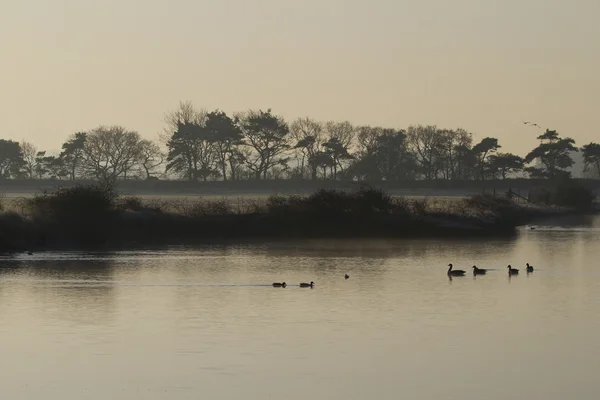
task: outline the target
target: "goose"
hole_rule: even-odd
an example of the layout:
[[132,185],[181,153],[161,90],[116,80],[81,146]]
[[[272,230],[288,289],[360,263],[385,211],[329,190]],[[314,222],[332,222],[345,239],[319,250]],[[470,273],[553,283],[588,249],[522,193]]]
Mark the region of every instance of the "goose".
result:
[[455,276],[462,276],[466,273],[465,272],[464,270],[453,270],[453,264],[450,263],[448,266],[449,266],[448,273],[448,275]]
[[517,275],[519,272],[519,270],[511,267],[511,265],[509,265],[507,266],[509,274],[510,275]]
[[345,274],[345,279],[349,279],[351,277],[347,274]]
[[276,282],[275,284],[274,282],[272,286],[275,287],[285,287],[287,286],[285,282],[280,283]]
[[473,266],[473,274],[476,275],[485,275],[487,273],[487,269],[477,268],[479,267]]
[[314,282],[311,281],[310,283],[300,283],[299,286],[302,287],[312,287],[314,286]]
[[534,267],[532,266],[528,263],[526,263],[526,269],[527,273],[530,273],[534,271]]

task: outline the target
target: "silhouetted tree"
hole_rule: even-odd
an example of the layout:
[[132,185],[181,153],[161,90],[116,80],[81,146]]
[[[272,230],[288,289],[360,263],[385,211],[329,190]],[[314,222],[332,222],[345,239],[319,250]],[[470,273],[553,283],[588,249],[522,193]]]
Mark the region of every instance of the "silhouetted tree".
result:
[[77,174],[82,170],[84,155],[84,146],[86,141],[87,133],[83,132],[77,132],[68,139],[62,146],[62,151],[59,156],[62,161],[62,163],[68,172],[69,178],[74,181],[77,177]]
[[63,179],[69,177],[69,172],[65,166],[62,158],[55,156],[51,155],[47,156],[45,152],[38,152],[38,158],[37,171],[39,178],[46,176],[50,177],[52,179]]
[[139,163],[140,167],[145,179],[150,179],[157,168],[162,165],[165,161],[165,156],[157,144],[149,140],[141,140],[139,146]]
[[570,138],[561,138],[555,130],[547,130],[536,139],[540,140],[540,144],[525,157],[525,163],[531,163],[536,160],[540,161],[541,167],[531,167],[527,168],[527,172],[529,172],[531,176],[536,177],[554,178],[564,176],[570,176],[570,173],[565,170],[575,164],[569,153],[579,150],[575,146],[575,141]]
[[18,176],[24,164],[23,155],[19,143],[15,141],[0,139],[0,179],[6,179]]
[[43,179],[49,172],[49,169],[47,168],[46,157],[46,151],[40,151],[36,153],[36,158],[34,168],[35,178],[39,179]]
[[320,152],[324,141],[324,127],[322,123],[313,120],[309,118],[299,118],[290,124],[290,135],[294,142],[294,148],[297,152],[298,167],[300,176],[304,177],[307,168],[311,180],[317,179],[317,173],[318,165],[313,161],[316,161],[316,154]]
[[38,151],[35,145],[29,142],[24,141],[20,144],[23,161],[23,165],[22,172],[26,178],[31,179],[36,178],[36,170],[38,159],[37,157]]
[[489,163],[488,168],[490,175],[494,177],[499,174],[503,180],[507,178],[508,174],[518,172],[523,170],[524,164],[524,160],[520,157],[516,155],[508,153],[500,153],[492,155],[488,158]]
[[165,113],[164,117],[164,121],[166,124],[163,135],[161,135],[161,139],[165,144],[170,140],[181,124],[197,124],[202,125],[204,122],[208,113],[205,109],[201,109],[197,110],[190,101],[179,102],[178,108],[173,111]]
[[586,172],[592,166],[595,170],[596,176],[600,178],[600,144],[594,143],[592,142],[582,147],[582,151],[585,165],[584,167]]
[[425,179],[430,180],[436,178],[437,174],[436,167],[436,159],[439,155],[440,141],[441,136],[436,126],[424,126],[419,125],[415,126],[410,126],[407,131],[407,141],[411,150],[415,155],[419,168]]
[[166,113],[164,119],[166,124],[165,133],[161,138],[165,143],[168,150],[166,172],[174,172],[189,180],[196,180],[201,177],[207,177],[214,174],[214,170],[206,167],[207,160],[214,161],[214,156],[212,152],[212,143],[207,132],[204,128],[208,112],[204,109],[196,109],[190,101],[181,102],[176,110]]
[[234,120],[222,111],[216,110],[206,115],[205,126],[208,136],[213,144],[214,152],[223,180],[227,181],[227,167],[229,164],[232,181],[236,179],[236,166],[239,160],[239,153],[236,152],[236,147],[242,144],[243,136],[241,130]]
[[201,178],[205,181],[216,173],[214,166],[215,156],[215,152],[213,148],[213,140],[203,123],[180,123],[178,128],[167,144],[169,151],[167,159],[167,172],[170,171],[178,172],[192,181]]
[[84,156],[83,161],[83,165],[88,174],[98,179],[111,181],[121,177],[126,178],[127,175],[140,160],[140,148],[141,138],[137,132],[129,131],[120,126],[101,126],[87,133],[83,151]]
[[339,171],[343,173],[346,167],[353,158],[350,153],[350,147],[353,143],[356,136],[357,130],[354,126],[347,121],[339,122],[330,121],[325,124],[325,140],[322,146],[326,149],[324,150],[332,159],[332,164],[330,168],[334,179],[336,178]]
[[289,128],[282,118],[272,114],[271,109],[265,111],[251,111],[245,114],[239,115],[240,125],[245,137],[245,144],[251,152],[244,153],[244,161],[249,170],[253,172],[255,179],[267,179],[267,175],[270,169],[276,166],[285,166],[289,159],[283,155],[290,147],[288,143]]
[[442,178],[447,180],[456,179],[465,174],[462,168],[468,164],[459,158],[462,154],[463,150],[471,151],[472,141],[472,134],[462,129],[451,130],[449,129],[438,129],[436,142],[437,144],[437,149],[434,162],[436,174],[439,178],[440,172]]
[[319,151],[312,156],[309,161],[311,164],[317,166],[317,168],[321,168],[323,177],[326,178],[328,169],[332,169],[335,163],[333,159],[330,154],[324,151]]
[[377,180],[385,179],[391,181],[414,179],[416,175],[416,161],[414,155],[409,151],[406,139],[406,135],[404,131],[391,129],[382,129],[380,130],[362,130],[359,133],[359,151],[355,162],[352,166],[350,171],[352,176],[364,179]]
[[488,170],[489,164],[488,158],[497,151],[501,147],[498,143],[498,139],[494,138],[486,137],[480,142],[473,147],[473,151],[475,155],[477,160],[477,164],[479,171],[479,175],[480,179],[485,180],[486,178],[486,171]]
[[338,169],[341,169],[343,171],[345,161],[351,160],[353,156],[349,154],[347,149],[340,141],[339,137],[333,137],[321,145],[325,148],[324,153],[329,156],[331,160],[330,164],[331,172],[331,178],[335,180],[338,176]]

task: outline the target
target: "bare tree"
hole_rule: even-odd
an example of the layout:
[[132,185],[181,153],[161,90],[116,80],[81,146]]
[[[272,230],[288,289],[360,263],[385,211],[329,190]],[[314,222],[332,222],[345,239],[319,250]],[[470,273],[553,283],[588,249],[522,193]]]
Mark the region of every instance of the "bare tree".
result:
[[173,135],[179,128],[180,124],[196,124],[203,125],[208,113],[205,109],[196,109],[193,105],[191,101],[183,101],[179,103],[178,109],[165,113],[164,117],[164,121],[166,124],[163,134],[159,135],[159,141],[166,145]]
[[305,176],[305,171],[308,167],[310,174],[310,179],[315,180],[317,177],[317,172],[318,166],[315,162],[317,153],[321,151],[322,146],[325,141],[323,123],[311,119],[307,118],[300,118],[292,122],[290,126],[290,136],[292,138],[301,178]]
[[150,179],[157,168],[162,165],[165,161],[166,157],[157,144],[149,140],[141,140],[139,147],[140,152],[139,159],[139,165],[141,172],[145,177],[145,179]]
[[471,149],[472,145],[472,135],[463,129],[459,129],[454,130],[450,129],[441,129],[437,131],[437,154],[434,162],[436,173],[441,174],[442,178],[448,180],[457,178],[463,174],[462,168],[466,163],[460,159],[462,154],[463,149]]
[[437,174],[435,162],[439,152],[440,135],[436,126],[425,126],[420,125],[416,126],[410,126],[407,131],[407,139],[411,150],[415,153],[416,159],[425,178],[429,180],[435,178]]
[[23,141],[20,145],[23,159],[24,163],[23,167],[23,171],[25,175],[28,179],[34,179],[36,175],[36,169],[38,162],[38,151],[35,145],[29,142]]
[[101,126],[88,132],[83,151],[84,155],[83,164],[88,174],[98,179],[114,180],[121,177],[126,179],[127,175],[140,160],[140,148],[141,138],[137,132],[127,130],[123,127],[119,126],[113,126],[109,127]]

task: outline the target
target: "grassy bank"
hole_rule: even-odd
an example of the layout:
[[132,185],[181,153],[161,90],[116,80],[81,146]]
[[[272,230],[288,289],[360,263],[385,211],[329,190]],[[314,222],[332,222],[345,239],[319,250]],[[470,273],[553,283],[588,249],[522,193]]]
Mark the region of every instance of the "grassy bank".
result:
[[18,204],[0,214],[0,251],[48,248],[73,248],[107,246],[186,244],[269,239],[345,237],[407,237],[476,237],[514,234],[516,227],[538,218],[563,212],[556,209],[518,205],[507,199],[482,194],[454,201],[435,201],[395,197],[379,189],[365,188],[350,190],[321,189],[308,196],[291,195],[267,197],[263,200],[242,204],[226,200],[181,199],[177,200],[153,199],[120,195],[112,185],[94,184],[57,188],[28,198],[20,199]]

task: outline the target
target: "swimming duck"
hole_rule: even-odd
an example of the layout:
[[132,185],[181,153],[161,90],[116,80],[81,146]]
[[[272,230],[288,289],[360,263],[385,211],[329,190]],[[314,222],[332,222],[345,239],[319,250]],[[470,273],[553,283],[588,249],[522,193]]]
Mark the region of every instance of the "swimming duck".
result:
[[483,275],[487,273],[487,269],[477,268],[479,267],[473,266],[473,274],[476,275]]
[[310,283],[300,283],[299,286],[302,287],[312,287],[314,286],[314,282],[311,281]]
[[509,274],[510,275],[517,275],[519,272],[519,270],[511,267],[511,265],[509,265],[507,266]]
[[347,274],[345,274],[345,279],[349,279],[351,277]]
[[273,283],[273,287],[285,287],[287,286],[285,282],[279,283],[275,282],[277,283]]
[[534,271],[533,265],[532,267],[528,262],[526,265],[526,269],[527,273],[530,273]]
[[448,265],[449,267],[447,274],[453,276],[462,276],[466,273],[465,272],[464,270],[453,270],[453,264],[449,263],[451,264]]

